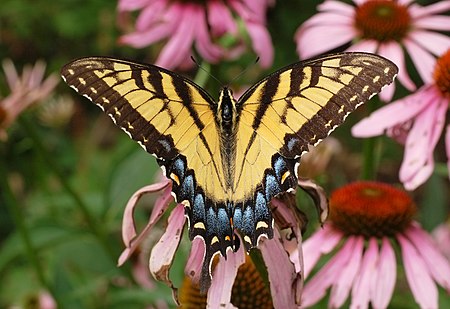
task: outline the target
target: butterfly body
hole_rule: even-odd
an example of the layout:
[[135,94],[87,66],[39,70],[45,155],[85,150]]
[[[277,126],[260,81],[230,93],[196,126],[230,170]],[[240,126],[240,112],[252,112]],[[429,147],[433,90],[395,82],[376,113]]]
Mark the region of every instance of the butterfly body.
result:
[[155,156],[164,173],[173,183],[172,190],[177,202],[184,204],[189,224],[189,238],[201,237],[205,242],[206,251],[202,272],[202,288],[209,286],[211,260],[216,253],[226,256],[227,249],[237,250],[240,241],[235,232],[239,231],[247,250],[257,245],[261,237],[273,238],[273,221],[269,204],[272,198],[280,193],[294,190],[297,185],[297,168],[301,155],[308,150],[309,145],[315,145],[342,123],[347,115],[392,81],[397,72],[396,66],[382,57],[364,53],[341,53],[327,56],[293,64],[267,76],[245,92],[239,99],[235,100],[230,89],[226,87],[221,90],[219,99],[216,103],[207,92],[191,81],[173,72],[155,66],[111,58],[91,57],[75,60],[62,68],[62,76],[69,85],[98,105],[111,117],[114,122],[147,151]]

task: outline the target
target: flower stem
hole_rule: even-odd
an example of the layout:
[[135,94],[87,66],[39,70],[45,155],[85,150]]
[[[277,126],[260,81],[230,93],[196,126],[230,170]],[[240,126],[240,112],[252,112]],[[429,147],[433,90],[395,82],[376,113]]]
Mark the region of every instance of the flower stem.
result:
[[7,171],[4,160],[0,160],[0,186],[4,202],[12,218],[24,245],[25,253],[34,269],[40,284],[44,288],[51,294],[58,306],[58,308],[62,308],[58,293],[55,293],[55,289],[48,282],[44,274],[44,270],[37,255],[38,250],[34,249],[30,235],[20,208],[8,182]]
[[[375,157],[375,150],[377,143],[378,137],[371,137],[364,139],[363,144],[363,165],[361,178],[364,180],[374,180],[376,175],[377,167],[377,161]],[[375,98],[368,104],[366,104],[369,114],[373,112],[377,109],[380,104],[379,98]]]
[[75,205],[82,214],[89,228],[102,246],[105,251],[110,257],[114,264],[116,265],[117,255],[113,250],[108,240],[107,242],[105,233],[101,227],[102,226],[90,212],[88,208],[76,191],[72,187],[69,182],[68,179],[57,165],[52,160],[53,156],[48,153],[43,144],[38,134],[36,129],[30,121],[24,117],[19,117],[19,123],[33,142],[35,147],[42,158],[49,168],[56,176],[67,193],[73,200]]

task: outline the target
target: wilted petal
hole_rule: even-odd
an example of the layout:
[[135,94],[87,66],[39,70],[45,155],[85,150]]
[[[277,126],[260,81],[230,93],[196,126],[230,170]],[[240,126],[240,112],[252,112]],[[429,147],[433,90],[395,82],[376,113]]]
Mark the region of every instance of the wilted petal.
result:
[[[173,198],[170,194],[171,190],[170,181],[166,180],[152,185],[146,186],[135,192],[129,200],[125,208],[122,225],[122,238],[126,248],[119,257],[118,264],[120,266],[126,261],[141,241],[151,229],[155,223],[159,220],[166,210],[170,202]],[[149,222],[141,232],[137,238],[137,235],[134,220],[134,210],[139,200],[144,194],[157,192],[165,188],[165,190],[162,195],[163,199],[159,203],[155,203]]]
[[408,283],[415,299],[421,308],[438,308],[438,293],[437,288],[431,276],[425,263],[416,248],[403,236],[400,234],[396,236],[401,247],[403,262]]
[[372,237],[369,239],[369,243],[368,247],[364,253],[361,266],[360,271],[356,279],[352,293],[352,299],[350,308],[357,308],[361,309],[364,308],[368,308],[371,297],[373,293],[372,289],[374,288],[374,278],[376,278],[379,255],[377,239]]
[[321,223],[324,223],[328,216],[328,200],[324,189],[320,186],[310,179],[298,177],[298,186],[306,192],[313,200],[315,204]]
[[396,270],[397,266],[396,264],[395,253],[390,242],[388,238],[383,237],[382,241],[381,248],[378,265],[378,269],[376,277],[375,285],[372,290],[371,300],[373,308],[378,309],[387,308],[389,304],[393,294],[395,286],[396,280]]
[[423,260],[426,264],[432,276],[436,282],[447,290],[447,292],[450,292],[450,263],[443,255],[439,250],[438,246],[431,237],[423,230],[420,227],[416,222],[410,226],[404,233],[405,235],[417,249]]
[[231,304],[231,294],[234,282],[239,268],[245,261],[245,254],[242,245],[237,252],[228,251],[226,260],[224,257],[220,257],[219,261],[214,270],[211,286],[208,291],[207,304],[207,308],[237,308]]
[[199,283],[201,272],[203,262],[205,255],[205,242],[200,238],[198,237],[193,240],[191,245],[191,249],[188,260],[185,267],[185,274],[190,277],[193,283]]
[[169,277],[169,273],[174,257],[176,251],[179,245],[183,231],[184,225],[186,219],[184,215],[184,207],[182,204],[178,204],[172,211],[171,215],[169,217],[166,230],[160,239],[155,245],[151,251],[149,265],[150,271],[156,280],[162,281],[172,288],[175,300],[177,303],[176,289],[173,285]]
[[267,268],[274,308],[294,308],[296,297],[296,284],[297,280],[302,280],[299,273],[298,275],[295,271],[294,266],[290,261],[289,257],[279,240],[278,230],[275,229],[273,239],[261,239],[259,246],[262,255]]

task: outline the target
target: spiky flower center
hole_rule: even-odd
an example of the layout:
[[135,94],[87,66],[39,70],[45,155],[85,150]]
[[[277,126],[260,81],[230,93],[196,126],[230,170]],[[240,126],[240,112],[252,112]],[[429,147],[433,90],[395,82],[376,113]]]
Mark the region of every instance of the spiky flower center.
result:
[[400,4],[395,1],[383,0],[375,0],[373,1],[368,1],[357,7],[355,17],[355,27],[359,30],[362,37],[366,39],[373,39],[381,42],[394,41],[399,41],[404,38],[410,28],[411,22],[411,18],[409,13],[407,7]]
[[448,97],[450,100],[450,48],[448,51],[437,60],[434,72],[434,79],[437,86],[444,96]]
[[333,192],[330,198],[330,219],[332,223],[346,234],[358,235],[362,235],[366,237],[374,237],[391,236],[404,230],[407,225],[409,225],[416,211],[415,205],[411,198],[403,191],[384,183],[367,181],[362,181],[347,185]]
[[[238,308],[242,309],[259,308],[265,308],[269,309],[273,308],[273,304],[268,286],[264,282],[256,267],[250,257],[247,256],[244,264],[240,266],[232,290],[231,303]],[[181,288],[180,298],[181,308],[206,308],[206,295],[201,295],[198,286],[191,281],[189,277],[186,277]]]

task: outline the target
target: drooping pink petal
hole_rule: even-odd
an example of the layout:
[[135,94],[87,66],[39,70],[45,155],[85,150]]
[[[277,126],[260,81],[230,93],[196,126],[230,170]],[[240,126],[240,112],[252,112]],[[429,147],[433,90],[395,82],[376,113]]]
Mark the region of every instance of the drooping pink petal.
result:
[[[170,180],[166,180],[155,184],[144,187],[134,193],[127,203],[123,216],[122,229],[122,238],[126,248],[119,257],[118,264],[120,266],[126,261],[144,237],[149,233],[152,228],[165,212],[170,202],[173,198],[170,193],[171,191]],[[137,235],[134,220],[134,210],[138,201],[144,194],[157,192],[165,189],[160,199],[156,202],[151,214],[151,216],[148,223],[138,236]]]
[[410,38],[436,56],[440,56],[446,52],[450,47],[450,37],[439,33],[428,31],[419,30],[410,32],[408,37]]
[[446,31],[450,31],[450,17],[448,16],[441,16],[437,15],[439,16],[430,16],[422,18],[414,22],[414,25],[417,27],[426,29],[431,30]]
[[[207,23],[206,20],[205,12],[200,10],[197,12],[198,16],[195,22],[194,28],[196,29],[195,34],[195,39],[196,47],[201,56],[208,61],[214,63],[218,61],[222,57],[223,53],[222,48],[215,44],[211,41]],[[186,16],[187,19],[191,17]]]
[[[139,32],[143,32],[147,30],[152,26],[156,26],[155,23],[160,23],[165,24],[170,23],[171,19],[167,18],[167,17],[176,18],[179,13],[172,8],[175,6],[169,6],[163,1],[154,1],[150,2],[144,7],[136,20],[135,28]],[[166,19],[161,17],[166,14]]]
[[332,227],[331,224],[324,224],[323,228],[317,231],[303,242],[302,248],[303,254],[305,276],[303,277],[307,278],[317,263],[321,256],[329,253],[334,250],[341,240],[343,236],[341,231]]
[[174,258],[175,253],[179,245],[182,235],[186,218],[184,215],[185,212],[183,204],[178,204],[172,211],[168,219],[168,222],[166,230],[160,239],[153,248],[150,255],[149,266],[150,271],[154,278],[167,284],[173,290],[175,299],[177,302],[176,295],[176,290],[169,276],[169,272]]
[[430,273],[436,282],[450,292],[450,263],[443,255],[434,241],[429,234],[428,234],[421,228],[417,222],[416,222],[405,230],[404,234],[414,246],[415,246],[428,268]]
[[142,32],[134,32],[124,35],[119,38],[119,43],[129,45],[136,48],[141,48],[159,41],[168,36],[172,33],[173,29],[169,26],[165,24],[159,24],[146,31]]
[[261,67],[266,68],[270,67],[273,62],[273,58],[274,54],[272,41],[270,35],[267,30],[266,27],[260,24],[251,22],[246,22],[246,26],[249,36],[251,37],[252,47],[256,54],[259,56],[260,60]]
[[199,31],[196,28],[198,18],[202,18],[202,9],[196,5],[185,5],[182,18],[180,20],[176,31],[175,31],[161,51],[156,61],[156,65],[170,69],[178,66],[190,55],[192,46],[196,31]]
[[425,263],[416,248],[411,244],[409,240],[400,234],[398,234],[397,239],[401,247],[401,252],[407,280],[415,300],[421,308],[438,308],[438,293],[437,288],[431,276]]
[[422,88],[418,92],[405,98],[396,101],[384,106],[371,114],[369,117],[365,118],[352,127],[352,135],[356,137],[367,137],[376,136],[384,134],[387,129],[406,122],[413,119],[427,107],[427,102],[421,98],[424,96],[423,91],[428,91],[427,88]]
[[441,104],[440,100],[436,97],[434,88],[430,88],[429,97],[423,97],[424,101],[428,102],[428,106],[422,113],[417,116],[406,141],[403,161],[399,173],[400,180],[404,183],[406,189],[413,190],[423,183],[432,173],[434,165],[433,152],[443,129],[445,122],[445,112],[447,108],[447,103]]
[[230,11],[226,5],[222,2],[216,0],[212,1],[207,1],[207,8],[208,12],[207,16],[208,20],[208,24],[210,25],[212,34],[215,36],[220,36],[227,33],[236,34],[237,32],[237,26]]
[[395,253],[391,244],[387,237],[383,237],[381,247],[377,268],[376,280],[374,282],[374,286],[371,291],[372,291],[371,298],[372,307],[377,309],[388,308],[391,299],[394,291],[396,280],[397,267],[396,262]]
[[[408,73],[405,62],[404,52],[402,48],[399,43],[393,41],[381,44],[380,43],[378,54],[387,58],[394,62],[399,68],[398,79],[408,90],[413,91],[417,88],[411,79]],[[388,98],[389,102],[391,98]]]
[[354,27],[349,25],[337,25],[331,28],[327,25],[324,26],[320,25],[304,28],[299,28],[295,35],[295,39],[297,44],[297,52],[301,59],[306,59],[343,45],[353,39],[356,36]]
[[429,52],[413,41],[407,38],[403,42],[403,43],[417,70],[425,84],[433,83],[433,72],[436,61],[436,58]]
[[205,255],[205,243],[201,238],[197,237],[192,241],[190,254],[185,266],[185,275],[190,277],[191,281],[194,283],[198,283],[200,279],[201,271],[203,262]]
[[[119,0],[118,5],[118,11],[130,11],[137,10],[151,4],[152,1],[146,0]],[[165,0],[155,0],[157,1],[153,1],[153,2],[165,2]]]
[[341,308],[348,297],[351,289],[352,289],[354,281],[356,277],[359,272],[363,254],[364,244],[364,238],[361,236],[355,236],[356,241],[354,246],[352,249],[353,251],[347,264],[343,266],[342,272],[337,279],[331,290],[330,297],[329,306],[333,308]]
[[[311,306],[316,303],[326,295],[327,289],[333,285],[337,280],[339,278],[344,266],[347,265],[352,255],[354,246],[356,242],[356,238],[350,235],[343,247],[339,249],[337,253],[308,281],[304,284],[302,304],[305,307]],[[305,255],[305,266],[307,265]]]
[[352,295],[350,308],[358,309],[364,308],[368,308],[371,297],[373,293],[374,283],[373,283],[377,273],[377,266],[379,259],[379,252],[378,248],[377,239],[372,236],[369,240],[369,244],[363,256],[359,272],[356,278],[352,291]]
[[[433,231],[432,233],[435,240],[443,254],[446,256],[448,261],[450,261],[450,222],[444,222],[436,227]],[[450,130],[450,128],[447,129]]]
[[296,285],[297,281],[302,279],[301,275],[296,273],[293,264],[291,263],[288,255],[284,249],[282,244],[279,239],[280,236],[278,230],[274,229],[274,236],[271,240],[264,238],[260,240],[259,247],[267,269],[273,303],[275,308],[295,308],[296,292]]
[[239,268],[245,261],[245,254],[242,245],[237,252],[227,252],[227,259],[220,257],[219,261],[214,270],[211,286],[208,291],[207,302],[207,308],[237,308],[231,304],[231,295],[233,284]]

